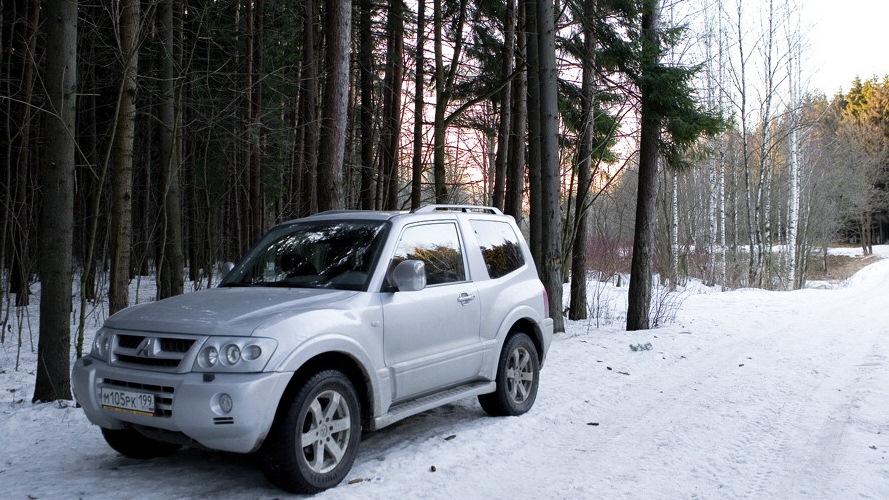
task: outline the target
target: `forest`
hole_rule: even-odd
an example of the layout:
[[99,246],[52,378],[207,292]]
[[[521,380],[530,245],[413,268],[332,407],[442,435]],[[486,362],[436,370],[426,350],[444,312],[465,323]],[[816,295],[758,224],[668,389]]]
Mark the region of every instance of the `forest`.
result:
[[589,282],[629,279],[628,330],[658,325],[653,285],[674,289],[693,279],[724,288],[797,289],[816,272],[826,272],[827,245],[847,241],[868,250],[889,233],[889,77],[850,78],[850,90],[829,96],[805,84],[806,31],[800,20],[801,2],[613,0],[277,0],[0,0],[0,319],[2,342],[17,342],[8,325],[40,290],[39,366],[34,401],[69,399],[70,352],[83,353],[83,333],[90,304],[107,301],[110,314],[130,304],[129,283],[148,275],[157,281],[157,299],[212,286],[223,262],[235,260],[274,223],[330,209],[409,210],[430,203],[492,205],[515,217],[525,232],[549,295],[556,326],[590,315]]

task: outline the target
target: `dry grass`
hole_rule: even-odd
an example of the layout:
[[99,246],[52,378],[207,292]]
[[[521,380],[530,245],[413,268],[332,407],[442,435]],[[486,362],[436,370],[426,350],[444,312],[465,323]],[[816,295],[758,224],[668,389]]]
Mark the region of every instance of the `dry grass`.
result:
[[813,280],[842,281],[847,279],[864,267],[877,261],[878,257],[872,255],[864,257],[862,256],[828,255],[826,259],[826,271],[825,268],[825,259],[820,256],[814,257],[810,263],[806,279]]

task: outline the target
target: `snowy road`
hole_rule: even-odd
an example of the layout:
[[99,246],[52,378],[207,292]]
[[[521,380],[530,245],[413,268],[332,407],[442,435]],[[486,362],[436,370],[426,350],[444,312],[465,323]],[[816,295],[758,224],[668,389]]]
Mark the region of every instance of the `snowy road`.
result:
[[[365,437],[348,483],[317,496],[332,499],[397,498],[649,498],[889,498],[889,259],[872,264],[841,289],[774,292],[751,290],[690,295],[684,302],[675,324],[655,330],[629,333],[616,328],[596,329],[584,323],[569,323],[568,332],[557,337],[543,371],[538,402],[527,416],[490,419],[473,400],[425,413]],[[0,355],[0,488],[3,498],[278,498],[287,496],[269,486],[249,457],[189,449],[169,459],[141,462],[122,458],[109,449],[78,409],[29,404],[32,374],[14,372],[10,351]],[[630,346],[651,343],[651,350],[633,351]]]

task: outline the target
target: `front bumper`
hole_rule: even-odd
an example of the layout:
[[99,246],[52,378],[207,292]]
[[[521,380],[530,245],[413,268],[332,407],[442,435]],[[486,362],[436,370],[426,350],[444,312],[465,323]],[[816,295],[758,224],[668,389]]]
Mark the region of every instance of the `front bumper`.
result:
[[[106,362],[87,356],[77,360],[73,369],[72,380],[75,397],[84,410],[90,422],[103,428],[120,429],[130,424],[179,433],[208,448],[234,452],[248,453],[258,449],[273,423],[278,404],[293,373],[258,373],[236,374],[224,373],[208,374],[200,373],[172,374],[108,366]],[[99,391],[102,386],[112,386],[129,390],[154,394],[156,401],[163,401],[153,416],[121,412],[103,408],[99,399]],[[231,411],[226,413],[219,407],[219,396],[224,393],[231,397],[233,404]]]

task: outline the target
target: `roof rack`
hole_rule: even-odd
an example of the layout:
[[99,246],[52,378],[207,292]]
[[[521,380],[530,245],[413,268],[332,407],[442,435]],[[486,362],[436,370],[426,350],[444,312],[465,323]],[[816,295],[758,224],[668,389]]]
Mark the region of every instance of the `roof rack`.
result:
[[502,215],[502,212],[498,208],[485,206],[471,205],[443,204],[431,204],[413,210],[413,213],[427,213],[440,211],[445,212],[481,213],[486,214]]

